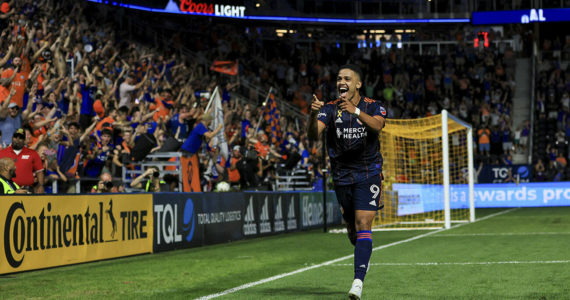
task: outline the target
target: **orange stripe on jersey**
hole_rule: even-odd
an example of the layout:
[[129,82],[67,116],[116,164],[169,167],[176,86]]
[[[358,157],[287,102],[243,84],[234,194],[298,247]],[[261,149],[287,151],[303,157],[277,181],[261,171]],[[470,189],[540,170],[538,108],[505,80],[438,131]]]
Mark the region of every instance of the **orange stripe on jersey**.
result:
[[341,99],[337,99],[333,101],[328,103],[328,104],[332,104],[332,105],[336,104],[341,101]]
[[365,97],[364,100],[365,102],[369,103],[373,103],[376,101],[367,97]]

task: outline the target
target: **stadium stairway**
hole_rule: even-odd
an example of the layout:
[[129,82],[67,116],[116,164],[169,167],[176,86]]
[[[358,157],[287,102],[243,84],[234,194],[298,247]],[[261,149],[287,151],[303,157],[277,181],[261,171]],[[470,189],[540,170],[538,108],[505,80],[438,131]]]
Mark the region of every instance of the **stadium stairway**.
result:
[[[532,86],[531,81],[532,80],[531,73],[531,66],[530,59],[526,58],[516,58],[515,76],[516,88],[513,98],[512,127],[510,132],[514,132],[518,126],[522,125],[525,120],[530,120],[531,94],[530,87]],[[513,163],[518,164],[524,164],[528,163],[528,147],[524,150],[518,150],[513,155]]]

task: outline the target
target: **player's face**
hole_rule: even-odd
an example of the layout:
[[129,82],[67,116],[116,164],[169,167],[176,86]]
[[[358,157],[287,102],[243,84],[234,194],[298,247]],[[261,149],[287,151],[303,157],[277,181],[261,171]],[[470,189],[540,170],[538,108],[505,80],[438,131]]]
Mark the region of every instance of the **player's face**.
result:
[[339,96],[342,100],[351,100],[355,96],[356,92],[362,85],[361,80],[357,74],[353,71],[349,69],[341,69],[338,74],[337,79],[337,89]]

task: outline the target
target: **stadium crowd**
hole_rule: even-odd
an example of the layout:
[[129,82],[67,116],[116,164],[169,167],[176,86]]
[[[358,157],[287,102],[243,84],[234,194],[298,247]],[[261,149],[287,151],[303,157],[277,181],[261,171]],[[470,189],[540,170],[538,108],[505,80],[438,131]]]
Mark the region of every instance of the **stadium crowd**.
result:
[[[336,98],[336,74],[340,65],[348,61],[362,66],[365,74],[365,95],[383,101],[391,118],[413,118],[437,114],[443,108],[476,126],[479,159],[487,163],[508,163],[513,146],[524,147],[528,140],[529,124],[513,129],[511,119],[514,88],[514,54],[512,49],[494,47],[475,49],[460,42],[454,47],[443,47],[440,55],[433,52],[421,56],[411,48],[389,50],[385,47],[356,49],[348,56],[335,44],[298,43],[293,39],[262,39],[262,31],[247,27],[192,23],[204,38],[190,39],[175,31],[164,47],[151,43],[148,34],[120,31],[112,19],[86,13],[87,3],[71,1],[10,1],[1,5],[0,68],[0,113],[1,147],[9,148],[19,129],[23,129],[25,146],[39,154],[41,165],[28,166],[36,181],[23,184],[36,192],[49,191],[50,181],[58,181],[66,192],[78,192],[72,182],[80,178],[84,183],[80,192],[122,191],[126,186],[117,180],[124,165],[143,159],[148,153],[194,149],[197,143],[202,187],[211,191],[217,182],[225,181],[241,189],[269,185],[278,165],[290,168],[296,165],[308,169],[320,160],[319,144],[309,143],[304,131],[306,119],[283,114],[279,119],[283,134],[279,147],[271,139],[271,130],[261,118],[263,109],[258,91],[274,87],[279,99],[290,102],[306,113],[313,94],[328,100]],[[224,160],[220,150],[211,143],[213,129],[197,132],[200,123],[208,125],[212,116],[203,110],[216,86],[220,87],[224,113],[224,132],[232,157]],[[215,60],[239,62],[238,76],[221,75],[208,69]],[[174,187],[180,178],[164,177]],[[203,135],[208,142],[200,148]]]
[[570,135],[570,66],[567,62],[568,56],[565,63],[561,56],[570,54],[570,39],[564,45],[557,38],[554,42],[548,41],[544,43],[543,48],[546,54],[550,50],[554,50],[551,56],[545,56],[538,63],[536,79],[535,124],[533,152],[534,174],[535,181],[562,181],[570,179],[570,169],[568,162],[570,151],[569,147]]

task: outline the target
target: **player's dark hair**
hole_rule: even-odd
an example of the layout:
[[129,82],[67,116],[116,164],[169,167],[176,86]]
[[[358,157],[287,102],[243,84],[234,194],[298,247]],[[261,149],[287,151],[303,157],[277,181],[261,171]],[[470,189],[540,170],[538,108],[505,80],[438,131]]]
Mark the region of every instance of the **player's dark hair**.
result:
[[349,69],[351,70],[358,75],[361,82],[364,83],[364,79],[362,71],[360,67],[356,65],[352,64],[345,64],[340,67],[339,70],[344,69]]

